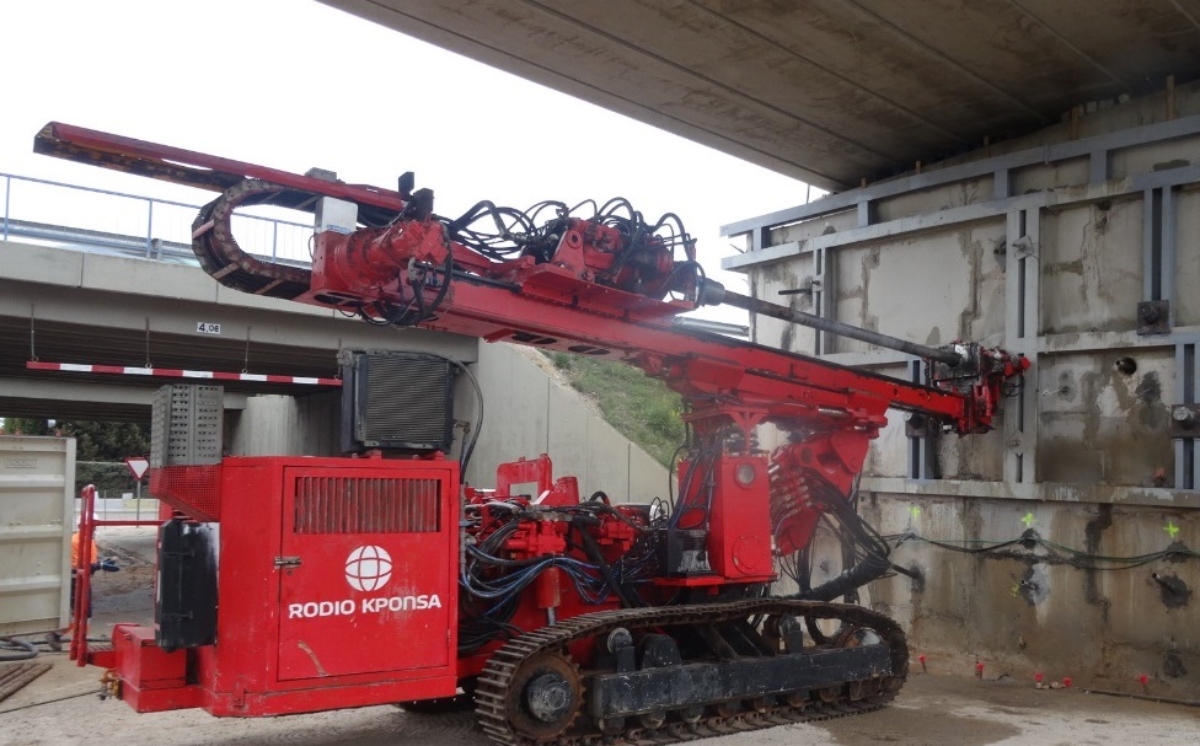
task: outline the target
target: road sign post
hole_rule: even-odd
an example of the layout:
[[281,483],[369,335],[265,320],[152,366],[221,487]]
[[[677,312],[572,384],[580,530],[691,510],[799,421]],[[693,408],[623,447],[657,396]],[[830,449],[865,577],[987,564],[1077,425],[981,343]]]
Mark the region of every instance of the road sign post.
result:
[[140,481],[142,479],[149,467],[149,461],[147,457],[127,457],[125,462],[133,474],[136,480]]
[[147,457],[126,457],[125,462],[135,478],[135,520],[140,520],[141,485],[142,479],[149,467],[149,461]]

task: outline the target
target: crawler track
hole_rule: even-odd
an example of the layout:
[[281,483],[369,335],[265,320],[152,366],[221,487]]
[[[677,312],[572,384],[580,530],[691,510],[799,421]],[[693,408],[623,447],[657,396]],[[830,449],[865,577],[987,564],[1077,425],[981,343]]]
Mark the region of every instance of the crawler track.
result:
[[[476,715],[483,729],[494,742],[508,746],[583,746],[611,742],[666,744],[799,722],[810,722],[847,716],[878,709],[888,703],[902,687],[907,672],[908,652],[904,635],[896,621],[858,606],[786,599],[758,599],[725,603],[641,609],[628,609],[583,615],[513,639],[493,655],[479,679],[476,694]],[[521,664],[533,656],[565,649],[569,643],[609,633],[620,627],[633,630],[692,624],[718,624],[765,614],[780,614],[838,620],[846,624],[874,630],[889,647],[892,673],[873,694],[852,700],[843,685],[831,702],[813,698],[800,707],[786,705],[783,697],[774,697],[752,709],[725,717],[714,715],[709,707],[699,722],[689,723],[669,718],[660,729],[636,727],[637,721],[619,733],[602,734],[585,712],[564,735],[554,738],[534,738],[514,730],[508,714],[515,698],[522,695],[511,686]]]

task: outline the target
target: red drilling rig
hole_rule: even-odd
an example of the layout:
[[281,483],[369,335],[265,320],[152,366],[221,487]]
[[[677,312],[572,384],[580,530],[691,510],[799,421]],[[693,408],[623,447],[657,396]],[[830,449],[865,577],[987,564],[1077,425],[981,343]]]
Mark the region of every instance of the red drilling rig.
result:
[[[207,274],[239,291],[339,309],[374,325],[423,328],[621,361],[661,379],[682,396],[689,435],[676,469],[678,492],[668,504],[638,504],[619,494],[580,495],[573,477],[553,478],[549,457],[501,464],[493,489],[460,487],[458,464],[437,452],[417,458],[225,458],[208,465],[156,465],[151,484],[179,513],[163,527],[160,563],[158,625],[117,627],[113,652],[93,656],[114,670],[115,690],[141,712],[198,706],[222,716],[259,716],[392,703],[417,711],[471,705],[488,736],[502,744],[591,743],[611,739],[670,741],[877,708],[895,696],[907,674],[908,654],[902,629],[886,616],[834,600],[893,570],[887,543],[856,514],[855,489],[868,447],[891,408],[919,414],[935,428],[964,435],[990,430],[1003,396],[1029,366],[1025,359],[967,342],[932,349],[730,292],[706,277],[680,219],[670,214],[652,224],[623,199],[574,207],[550,201],[523,212],[483,202],[453,221],[433,213],[433,195],[404,174],[396,191],[300,175],[52,122],[36,137],[36,151],[220,192],[193,223],[193,249]],[[925,384],[911,383],[682,327],[675,317],[702,305],[722,303],[915,354],[927,362]],[[242,251],[233,237],[230,219],[237,207],[263,203],[323,213],[310,268],[273,263]],[[836,520],[853,559],[839,576],[814,587],[802,576],[798,593],[772,596],[778,559],[807,551],[822,516]],[[787,436],[771,454],[758,450],[754,430],[769,423]],[[536,494],[515,494],[514,485],[536,483]]]

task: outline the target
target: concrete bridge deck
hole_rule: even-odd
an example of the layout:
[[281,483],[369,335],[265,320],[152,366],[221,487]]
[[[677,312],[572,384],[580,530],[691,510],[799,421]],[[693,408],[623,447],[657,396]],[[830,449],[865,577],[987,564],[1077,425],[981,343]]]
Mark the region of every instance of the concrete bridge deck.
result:
[[1056,123],[1075,108],[1105,106],[1123,98],[1164,90],[1169,75],[1179,84],[1200,77],[1200,0],[1059,0],[1055,2],[976,0],[823,0],[816,2],[750,2],[743,0],[569,0],[550,3],[533,0],[425,0],[321,0],[327,4],[696,141],[827,189],[839,190],[968,151]]
[[[476,360],[478,347],[475,339],[416,330],[384,333],[329,310],[239,293],[219,285],[197,267],[28,244],[0,241],[0,412],[13,416],[72,418],[107,420],[148,420],[151,393],[170,379],[26,370],[26,362],[36,357],[40,361],[236,372],[330,378],[337,375],[336,354],[342,348],[387,348],[434,352],[467,362]],[[261,382],[226,382],[228,408],[241,408],[246,394],[297,394],[314,388]],[[220,334],[198,333],[198,323],[220,324]]]

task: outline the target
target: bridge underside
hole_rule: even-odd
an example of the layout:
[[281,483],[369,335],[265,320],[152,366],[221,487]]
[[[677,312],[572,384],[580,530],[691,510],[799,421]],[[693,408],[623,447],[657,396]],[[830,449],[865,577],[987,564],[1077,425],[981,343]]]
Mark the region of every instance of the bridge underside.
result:
[[[478,358],[476,339],[416,330],[387,334],[325,309],[249,295],[225,289],[194,267],[11,242],[0,242],[0,354],[0,416],[111,421],[149,421],[151,396],[158,387],[181,378],[30,370],[28,361],[55,363],[220,372],[307,378],[336,378],[338,351],[344,349],[395,349],[435,353],[468,363]],[[261,394],[301,395],[337,389],[307,384],[248,381],[220,381],[226,392],[226,409],[240,409],[249,395]],[[216,333],[199,333],[201,323]]]
[[1075,106],[1096,105],[1165,88],[1169,74],[1180,84],[1200,76],[1200,0],[1066,0],[1051,2],[976,0],[852,0],[805,2],[730,0],[612,0],[606,1],[460,0],[322,0],[327,4],[824,188],[839,190],[927,164],[1057,122]]
[[[319,378],[335,377],[337,350],[255,343],[247,346],[244,340],[214,338],[134,330],[48,320],[34,321],[31,341],[31,319],[0,315],[0,416],[108,421],[150,421],[149,397],[157,387],[178,379],[125,375],[29,370],[25,364],[29,360],[145,368],[148,363],[155,368],[233,372],[251,372]],[[262,394],[296,395],[324,391],[329,387],[259,382],[222,381],[229,408],[240,408],[246,395]]]

